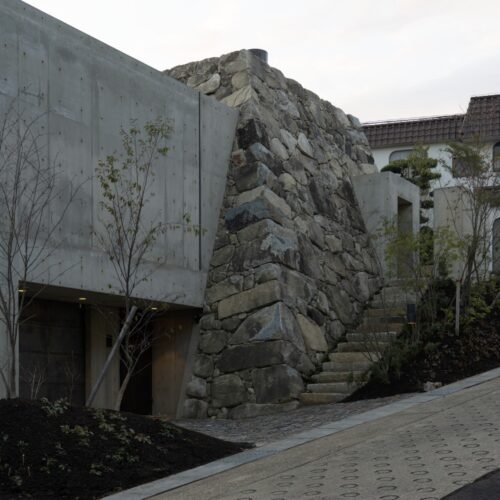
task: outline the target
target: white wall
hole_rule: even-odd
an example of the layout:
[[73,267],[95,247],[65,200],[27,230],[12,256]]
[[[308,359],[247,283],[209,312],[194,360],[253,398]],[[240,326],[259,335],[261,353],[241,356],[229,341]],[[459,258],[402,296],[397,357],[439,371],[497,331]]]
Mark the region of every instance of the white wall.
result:
[[[457,180],[453,178],[450,171],[442,165],[444,164],[450,168],[452,163],[450,154],[446,152],[447,145],[443,143],[424,145],[429,148],[428,153],[429,157],[438,160],[438,165],[434,171],[441,173],[441,179],[437,180],[432,183],[432,189],[457,186]],[[395,146],[387,148],[374,148],[372,151],[375,163],[379,171],[384,167],[389,164],[389,158],[391,153],[395,151],[411,149],[411,146]],[[487,143],[485,146],[485,151],[490,151],[492,156],[493,148],[494,143]]]

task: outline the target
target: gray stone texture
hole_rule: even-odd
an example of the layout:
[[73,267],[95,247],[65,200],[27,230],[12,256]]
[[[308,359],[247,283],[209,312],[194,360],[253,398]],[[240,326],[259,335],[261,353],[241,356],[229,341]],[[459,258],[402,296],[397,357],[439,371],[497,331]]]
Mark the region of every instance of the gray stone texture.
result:
[[208,402],[208,415],[239,418],[293,407],[309,376],[317,371],[344,332],[358,321],[366,303],[379,287],[378,267],[351,184],[351,177],[376,171],[368,144],[358,120],[288,79],[246,49],[222,56],[180,66],[169,71],[169,75],[239,110],[239,117],[224,201],[208,281],[198,354],[194,364],[194,376],[206,380],[206,398],[198,395],[203,392],[198,382],[188,386],[192,396]]

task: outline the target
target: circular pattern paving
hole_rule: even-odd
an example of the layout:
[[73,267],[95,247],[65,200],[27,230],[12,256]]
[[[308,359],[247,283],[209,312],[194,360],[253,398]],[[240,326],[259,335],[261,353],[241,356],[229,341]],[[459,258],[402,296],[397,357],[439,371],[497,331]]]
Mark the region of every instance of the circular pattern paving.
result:
[[232,500],[245,498],[253,500],[286,498],[291,499],[315,498],[326,500],[354,498],[380,500],[396,500],[403,499],[428,500],[440,498],[451,491],[471,482],[488,471],[500,468],[500,433],[497,417],[500,407],[500,390],[496,397],[488,396],[474,399],[474,403],[464,402],[426,418],[419,419],[395,429],[388,429],[377,437],[353,444],[343,449],[328,452],[320,459],[290,469],[289,473],[272,476],[257,482],[252,488],[243,489],[233,496],[224,497]]

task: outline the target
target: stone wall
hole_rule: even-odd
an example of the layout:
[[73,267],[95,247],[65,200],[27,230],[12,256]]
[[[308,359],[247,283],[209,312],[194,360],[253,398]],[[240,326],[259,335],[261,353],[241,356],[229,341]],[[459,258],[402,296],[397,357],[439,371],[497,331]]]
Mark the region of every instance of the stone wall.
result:
[[376,171],[368,144],[358,120],[320,98],[266,63],[249,50],[241,51],[177,67],[168,72],[172,77],[239,110],[240,114],[214,252],[211,263],[199,344],[185,406],[186,417],[218,416],[235,418],[289,409],[298,406],[298,396],[304,389],[304,380],[316,371],[347,328],[356,322],[365,304],[380,286],[378,269],[353,192],[350,177]]

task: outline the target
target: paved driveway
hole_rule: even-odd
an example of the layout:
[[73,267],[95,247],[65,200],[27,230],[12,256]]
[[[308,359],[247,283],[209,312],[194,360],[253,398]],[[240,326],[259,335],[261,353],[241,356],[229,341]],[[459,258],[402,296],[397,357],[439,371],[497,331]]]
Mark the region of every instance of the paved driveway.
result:
[[425,402],[425,395],[418,396],[423,401],[397,413],[358,425],[223,472],[154,497],[167,500],[208,499],[254,500],[271,499],[363,499],[397,500],[438,499],[489,472],[500,467],[500,378],[496,378],[447,395],[445,391]]

